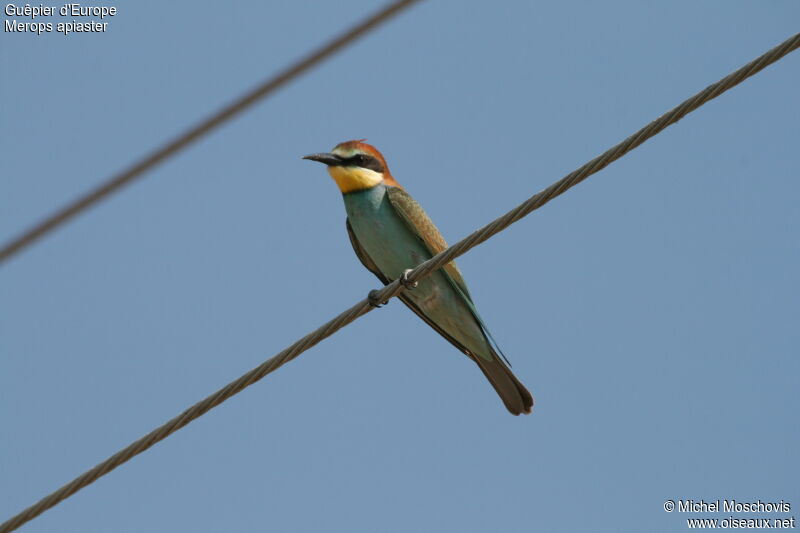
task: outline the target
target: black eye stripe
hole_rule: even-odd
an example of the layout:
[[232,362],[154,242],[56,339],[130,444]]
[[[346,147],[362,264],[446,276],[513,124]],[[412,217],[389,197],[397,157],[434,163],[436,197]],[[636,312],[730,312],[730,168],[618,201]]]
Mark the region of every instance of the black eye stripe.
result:
[[375,157],[363,154],[357,154],[355,155],[343,160],[343,165],[348,166],[354,166],[372,170],[376,172],[383,173],[384,169],[379,160]]

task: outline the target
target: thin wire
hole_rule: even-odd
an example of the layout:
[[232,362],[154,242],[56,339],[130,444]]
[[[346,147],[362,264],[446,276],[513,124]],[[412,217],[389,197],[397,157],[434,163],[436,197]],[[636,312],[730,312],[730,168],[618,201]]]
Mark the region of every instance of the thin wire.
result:
[[144,173],[191,144],[251,106],[258,101],[299,76],[322,61],[419,0],[398,0],[387,5],[383,9],[360,22],[347,31],[284,70],[191,128],[176,138],[123,171],[113,176],[102,184],[43,220],[6,244],[0,250],[0,264],[48,233],[137,178],[141,177]]
[[[623,141],[508,212],[412,270],[408,275],[409,282],[417,281],[509,226],[627,153],[701,106],[800,46],[799,33],[743,67],[688,99]],[[94,467],[1,525],[0,533],[10,532],[165,438],[286,363],[356,319],[374,309],[366,298],[257,367],[191,407],[166,423]],[[405,289],[397,280],[375,292],[374,299],[385,302]]]

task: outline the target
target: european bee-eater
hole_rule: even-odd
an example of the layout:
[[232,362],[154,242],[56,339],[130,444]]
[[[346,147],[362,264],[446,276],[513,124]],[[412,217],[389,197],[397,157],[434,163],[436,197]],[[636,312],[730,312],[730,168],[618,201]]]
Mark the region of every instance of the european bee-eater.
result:
[[[385,284],[402,277],[407,270],[413,268],[446,248],[447,244],[427,214],[392,176],[381,153],[363,140],[339,143],[331,152],[308,155],[303,158],[323,163],[343,194],[347,217],[346,225],[352,246],[363,265]],[[530,413],[533,405],[532,396],[513,374],[500,355],[500,351],[476,309],[462,275],[454,262],[450,262],[440,270],[421,280],[416,288],[400,293],[399,298],[416,314],[478,365],[512,414]]]

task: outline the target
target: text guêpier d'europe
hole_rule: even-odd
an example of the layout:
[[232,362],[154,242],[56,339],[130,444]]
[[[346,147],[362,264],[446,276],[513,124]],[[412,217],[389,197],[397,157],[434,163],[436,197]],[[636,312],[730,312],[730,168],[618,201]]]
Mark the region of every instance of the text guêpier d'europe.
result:
[[[7,17],[17,17],[21,18],[7,18],[4,22],[4,32],[26,32],[39,34],[57,32],[65,35],[77,32],[86,32],[101,33],[107,30],[108,22],[103,21],[108,17],[114,17],[117,13],[117,8],[112,6],[88,6],[77,3],[67,3],[60,6],[6,4],[3,11]],[[98,17],[101,21],[91,20],[87,21],[67,20],[55,22],[48,21],[47,17]]]

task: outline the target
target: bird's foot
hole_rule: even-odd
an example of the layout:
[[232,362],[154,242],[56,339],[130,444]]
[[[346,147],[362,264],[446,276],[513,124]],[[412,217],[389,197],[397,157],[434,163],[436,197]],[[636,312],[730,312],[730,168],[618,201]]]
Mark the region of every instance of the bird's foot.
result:
[[372,307],[379,308],[388,303],[388,301],[381,301],[378,295],[380,291],[376,290],[370,290],[367,297],[368,302]]
[[419,285],[417,281],[410,281],[407,276],[413,271],[410,269],[405,269],[399,279],[400,283],[407,289],[410,290],[415,288]]

